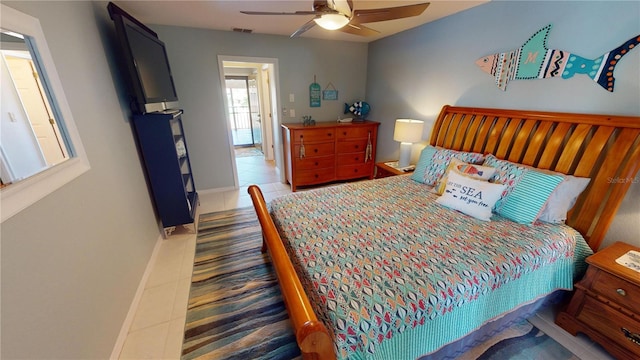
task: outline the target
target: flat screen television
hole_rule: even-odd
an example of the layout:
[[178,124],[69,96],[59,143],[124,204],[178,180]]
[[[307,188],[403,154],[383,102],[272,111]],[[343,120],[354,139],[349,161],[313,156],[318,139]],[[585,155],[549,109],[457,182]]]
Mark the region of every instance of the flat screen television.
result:
[[140,114],[176,109],[178,105],[178,98],[164,44],[153,31],[110,2],[108,8],[112,19],[115,23],[117,35],[122,49],[123,59],[126,65],[133,97],[131,105],[133,113]]

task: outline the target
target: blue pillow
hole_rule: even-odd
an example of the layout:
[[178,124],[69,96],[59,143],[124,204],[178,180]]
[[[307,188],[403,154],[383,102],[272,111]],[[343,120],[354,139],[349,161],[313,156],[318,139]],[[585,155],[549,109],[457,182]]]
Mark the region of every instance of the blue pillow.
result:
[[547,174],[525,166],[507,161],[498,159],[492,155],[488,155],[484,165],[489,166],[496,167],[497,171],[490,181],[507,185],[501,199],[496,204],[494,208],[495,213],[518,223],[531,225],[538,219],[545,205],[548,201],[552,193],[556,188],[564,179],[562,175]]
[[419,182],[424,183],[424,175],[428,166],[430,165],[432,157],[436,154],[436,150],[432,145],[427,145],[421,152],[418,162],[412,175],[412,179]]

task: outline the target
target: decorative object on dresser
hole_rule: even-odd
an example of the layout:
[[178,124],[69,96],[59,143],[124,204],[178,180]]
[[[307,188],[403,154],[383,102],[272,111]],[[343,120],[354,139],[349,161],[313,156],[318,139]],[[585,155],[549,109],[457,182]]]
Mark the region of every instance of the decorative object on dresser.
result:
[[597,342],[618,359],[640,359],[640,273],[615,261],[632,251],[640,251],[640,248],[621,242],[616,243],[587,258],[588,268],[585,277],[576,285],[576,289],[569,304],[565,310],[559,313],[556,319],[556,323],[574,336],[581,332]]
[[373,179],[374,173],[374,163],[379,122],[369,121],[353,123],[318,122],[312,127],[295,124],[282,124],[287,181],[291,184],[292,191],[296,191],[298,186],[316,185],[341,180],[349,180],[361,178]]
[[423,121],[410,119],[396,119],[395,125],[393,139],[401,143],[400,148],[400,158],[398,162],[398,167],[403,168],[409,166],[411,155],[412,144],[422,141],[422,134],[424,123]]
[[399,175],[412,173],[415,169],[415,166],[412,165],[407,167],[402,168],[398,166],[398,161],[391,161],[389,162],[382,162],[376,163],[376,170],[375,177],[376,179]]
[[145,115],[134,115],[134,123],[137,140],[143,160],[156,209],[165,230],[165,236],[170,235],[175,226],[194,223],[195,214],[198,201],[198,197],[193,179],[187,146],[182,125],[182,111],[178,110],[144,114]]

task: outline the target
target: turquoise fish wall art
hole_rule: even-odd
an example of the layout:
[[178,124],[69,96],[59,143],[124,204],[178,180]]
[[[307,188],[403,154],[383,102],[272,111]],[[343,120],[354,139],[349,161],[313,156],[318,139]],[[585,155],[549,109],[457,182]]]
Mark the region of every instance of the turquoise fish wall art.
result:
[[547,39],[552,26],[548,25],[538,31],[520,48],[510,51],[488,55],[478,59],[476,63],[483,71],[495,77],[496,86],[505,92],[508,81],[515,79],[538,79],[558,77],[565,79],[571,78],[576,74],[584,74],[588,76],[609,92],[613,92],[615,79],[613,75],[614,70],[621,58],[640,43],[640,35],[633,37],[620,46],[595,59],[588,59],[563,50],[547,49]]

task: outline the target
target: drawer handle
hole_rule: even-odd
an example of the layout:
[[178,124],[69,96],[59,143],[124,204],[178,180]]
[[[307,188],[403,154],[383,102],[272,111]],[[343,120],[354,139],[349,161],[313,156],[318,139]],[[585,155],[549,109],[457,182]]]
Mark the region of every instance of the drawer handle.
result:
[[316,149],[318,148],[314,149],[314,153],[318,153],[318,149]]
[[623,327],[622,326],[621,330],[626,338],[630,341],[637,345],[640,345],[640,334],[636,333],[634,333]]
[[366,164],[368,160],[372,159],[373,152],[371,138],[371,131],[369,131],[367,145],[366,144],[365,157],[364,161]]
[[626,291],[624,289],[620,288],[619,287],[616,291],[619,295],[624,296],[626,296]]

